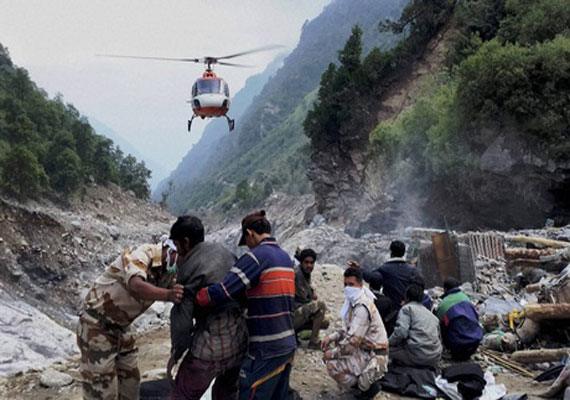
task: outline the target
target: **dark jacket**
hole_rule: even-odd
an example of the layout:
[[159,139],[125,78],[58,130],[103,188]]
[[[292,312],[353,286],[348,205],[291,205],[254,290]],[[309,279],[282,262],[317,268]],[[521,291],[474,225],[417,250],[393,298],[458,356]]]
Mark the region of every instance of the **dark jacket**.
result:
[[368,270],[363,270],[363,277],[365,281],[369,283],[372,290],[378,291],[383,287],[383,294],[391,300],[393,306],[399,309],[405,296],[406,289],[413,280],[418,278],[420,275],[417,269],[407,263],[402,259],[397,258],[390,260],[376,269]]
[[440,321],[443,341],[447,348],[453,351],[460,351],[463,349],[470,349],[478,346],[483,336],[483,332],[478,322],[478,315],[474,306],[468,297],[458,288],[454,288],[445,295],[442,302],[436,311],[436,314]]
[[294,309],[297,309],[303,305],[308,303],[313,300],[314,291],[311,285],[311,276],[304,273],[301,266],[295,269],[295,292]]
[[170,316],[171,322],[171,331],[172,353],[174,360],[178,360],[190,346],[192,341],[192,333],[194,329],[193,320],[196,316],[194,300],[197,292],[200,288],[220,282],[227,274],[235,263],[236,257],[220,244],[203,242],[194,247],[184,258],[178,272],[177,283],[184,285],[184,296],[182,302],[172,308]]

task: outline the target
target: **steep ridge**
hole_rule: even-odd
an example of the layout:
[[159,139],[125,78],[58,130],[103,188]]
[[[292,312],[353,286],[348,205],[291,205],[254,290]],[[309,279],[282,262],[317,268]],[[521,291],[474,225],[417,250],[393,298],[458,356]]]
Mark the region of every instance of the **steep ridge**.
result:
[[[228,211],[236,203],[247,209],[247,201],[241,205],[238,191],[240,183],[251,188],[256,201],[261,200],[274,190],[282,189],[294,193],[305,193],[309,188],[305,173],[308,157],[306,146],[307,140],[302,133],[302,121],[312,98],[311,94],[318,86],[320,77],[328,64],[336,60],[337,53],[353,25],[359,24],[364,32],[363,36],[364,52],[370,51],[374,46],[389,48],[395,43],[396,34],[379,34],[377,22],[388,17],[396,18],[405,4],[402,0],[386,0],[382,1],[362,0],[358,1],[336,0],[324,9],[318,17],[304,25],[297,48],[285,59],[283,66],[265,86],[240,120],[234,133],[226,136],[219,142],[215,153],[210,156],[200,179],[188,185],[181,183],[176,191],[182,190],[187,201],[187,208],[196,209],[207,204],[222,204],[223,211]],[[246,171],[243,166],[254,166]],[[268,155],[270,149],[274,154]]]

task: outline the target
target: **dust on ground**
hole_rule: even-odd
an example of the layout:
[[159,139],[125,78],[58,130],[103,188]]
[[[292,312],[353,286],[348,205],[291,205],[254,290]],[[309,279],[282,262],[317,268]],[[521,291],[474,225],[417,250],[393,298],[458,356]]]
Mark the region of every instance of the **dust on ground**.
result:
[[[299,392],[303,399],[331,400],[335,399],[346,400],[355,398],[352,393],[341,393],[336,384],[327,374],[320,351],[307,349],[307,343],[303,342],[297,352],[291,377],[291,387]],[[71,375],[74,379],[74,384],[60,389],[46,388],[39,386],[41,371],[32,371],[9,378],[0,380],[0,398],[15,400],[27,399],[42,400],[81,400],[81,388],[78,368],[79,355],[73,358],[64,363],[54,364],[54,368]],[[170,351],[169,327],[163,327],[144,333],[138,338],[139,356],[139,365],[143,381],[158,378],[164,370]],[[342,269],[335,265],[316,265],[312,278],[317,288],[319,298],[325,301],[330,312],[331,325],[326,334],[340,327],[338,312],[343,301],[343,290]],[[543,391],[549,385],[533,383],[529,378],[503,371],[496,375],[496,382],[505,384],[509,394],[520,393],[527,393],[531,399],[536,398],[536,393]],[[381,392],[375,399],[400,399],[405,397]]]

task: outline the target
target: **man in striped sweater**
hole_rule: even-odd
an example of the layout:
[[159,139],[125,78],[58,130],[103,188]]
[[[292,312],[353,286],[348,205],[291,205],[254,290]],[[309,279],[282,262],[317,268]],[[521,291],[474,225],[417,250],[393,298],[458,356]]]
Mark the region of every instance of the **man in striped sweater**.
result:
[[203,306],[221,305],[245,293],[247,297],[247,324],[249,336],[248,355],[241,366],[239,382],[239,399],[283,399],[287,397],[292,362],[296,346],[295,332],[293,326],[293,303],[295,295],[295,276],[290,256],[279,247],[275,239],[270,236],[271,226],[265,215],[265,211],[261,210],[246,216],[242,221],[242,234],[239,245],[247,245],[250,250],[240,258],[221,283],[201,289],[197,295],[197,302]]

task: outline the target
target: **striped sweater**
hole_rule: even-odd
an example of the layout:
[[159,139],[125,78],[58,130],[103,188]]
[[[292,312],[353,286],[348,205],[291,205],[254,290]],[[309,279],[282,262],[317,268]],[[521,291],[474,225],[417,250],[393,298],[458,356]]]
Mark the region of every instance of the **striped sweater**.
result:
[[210,286],[204,291],[198,294],[198,301],[203,305],[221,304],[229,300],[238,298],[245,290],[247,297],[247,322],[249,337],[249,354],[254,357],[270,358],[287,354],[293,352],[296,347],[296,343],[292,317],[293,313],[293,303],[295,295],[295,277],[291,259],[287,253],[281,249],[273,238],[267,238],[240,258],[221,283]]

